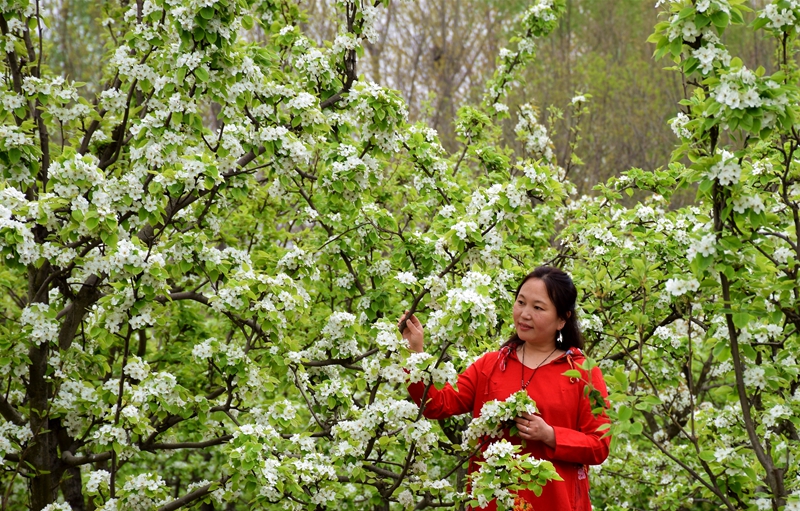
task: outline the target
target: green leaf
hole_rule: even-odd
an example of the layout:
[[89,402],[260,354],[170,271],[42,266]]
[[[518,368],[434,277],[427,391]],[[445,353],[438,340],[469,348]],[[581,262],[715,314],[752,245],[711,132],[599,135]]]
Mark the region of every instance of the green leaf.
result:
[[698,455],[701,459],[707,462],[712,462],[716,460],[716,458],[713,451],[707,450],[703,450],[705,451],[701,451]]
[[624,371],[620,370],[617,370],[614,375],[614,377],[619,383],[621,387],[623,392],[627,390],[629,386],[628,378]]
[[582,374],[578,370],[572,369],[573,370],[568,370],[561,374],[564,376],[572,378],[578,378],[578,379],[582,378]]
[[200,83],[208,81],[209,77],[209,73],[208,72],[203,66],[199,67],[194,70],[194,74]]
[[695,13],[695,9],[694,5],[691,5],[684,8],[679,12],[678,17],[679,21],[689,17],[690,16]]
[[723,11],[717,11],[711,15],[711,19],[714,26],[721,29],[727,27],[729,23],[730,19],[727,13]]
[[753,22],[751,26],[755,30],[761,29],[769,23],[769,19],[766,17],[757,17]]
[[747,325],[750,320],[750,315],[746,312],[733,313],[732,317],[734,325],[737,329],[742,329]]

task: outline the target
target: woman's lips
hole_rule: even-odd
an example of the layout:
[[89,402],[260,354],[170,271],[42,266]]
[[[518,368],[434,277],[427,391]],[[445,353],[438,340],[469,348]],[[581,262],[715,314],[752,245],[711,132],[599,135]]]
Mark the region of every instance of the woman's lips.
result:
[[529,326],[524,324],[518,324],[518,329],[525,331],[526,330],[531,330],[533,326]]

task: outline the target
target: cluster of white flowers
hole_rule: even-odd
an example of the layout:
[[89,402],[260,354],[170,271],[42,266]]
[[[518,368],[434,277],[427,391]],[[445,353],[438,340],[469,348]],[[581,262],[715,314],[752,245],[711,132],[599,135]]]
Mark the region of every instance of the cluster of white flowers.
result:
[[786,505],[783,511],[800,511],[800,491],[794,491],[789,497]]
[[42,511],[72,511],[72,507],[68,503],[64,502],[65,503],[55,503],[49,504],[42,509]]
[[509,206],[516,209],[528,203],[527,190],[522,186],[518,179],[515,178],[505,186],[505,194],[508,200]]
[[110,473],[105,470],[97,470],[90,472],[88,480],[85,487],[87,493],[94,494],[98,493],[102,489],[107,488],[110,481]]
[[323,76],[331,72],[331,67],[327,56],[317,48],[309,48],[293,62],[299,70],[303,70],[306,75],[315,80],[319,79]]
[[726,67],[730,65],[731,60],[731,56],[725,47],[720,44],[713,32],[706,32],[703,39],[704,44],[699,48],[692,51],[691,56],[699,60],[699,69],[704,74],[708,74],[712,72],[714,68],[714,64],[717,63],[721,66]]
[[453,230],[454,230],[459,239],[466,241],[468,237],[468,233],[477,231],[478,226],[475,222],[469,221],[460,221],[453,226]]
[[401,349],[406,346],[406,341],[397,334],[397,326],[387,320],[379,321],[372,326],[378,331],[375,337],[375,343],[380,346],[391,352],[397,352]]
[[514,455],[514,445],[504,439],[503,440],[490,444],[483,453],[483,457],[485,462],[491,465],[497,466],[504,461],[502,460],[509,458]]
[[692,278],[686,280],[675,278],[670,278],[665,284],[665,289],[671,296],[680,296],[687,293],[692,293],[698,290],[700,284],[696,279]]
[[532,165],[528,165],[523,168],[524,175],[529,178],[532,182],[537,183],[545,183],[550,177],[547,172],[546,167],[539,167],[538,171],[536,166]]
[[674,13],[669,20],[670,26],[667,32],[667,36],[670,41],[677,39],[681,39],[690,43],[695,42],[701,34],[701,30],[697,28],[693,18],[690,17],[681,19],[678,13]]
[[666,326],[658,326],[654,332],[654,336],[663,340],[669,341],[671,346],[675,349],[679,349],[682,344],[682,337],[678,335],[670,328]]
[[[476,473],[471,475],[472,485],[470,489],[470,497],[478,501],[480,509],[488,506],[489,500],[481,490],[487,487],[493,490],[492,497],[501,508],[510,509],[514,508],[515,494],[502,487],[495,474],[497,470],[506,471],[523,457],[519,453],[520,447],[503,439],[489,445],[483,453],[484,462]],[[539,460],[530,458],[526,460],[536,466],[540,464]]]
[[105,179],[98,166],[99,160],[91,154],[83,155],[76,154],[59,161],[55,161],[51,164],[49,172],[54,184],[54,191],[60,198],[73,198],[99,184]]
[[327,174],[322,177],[322,185],[331,190],[335,181],[351,181],[357,183],[360,189],[364,190],[369,187],[369,177],[375,175],[380,181],[379,164],[377,159],[368,154],[359,157],[356,146],[346,144],[341,144],[337,149],[335,159],[331,164],[330,169],[330,174]]
[[757,76],[743,65],[740,69],[723,74],[720,78],[720,82],[711,92],[711,96],[718,102],[732,109],[756,108],[763,105],[763,101],[756,86]]
[[447,289],[447,285],[444,279],[440,277],[434,273],[432,273],[426,277],[422,279],[422,281],[424,288],[429,290],[432,298],[436,298],[442,295]]
[[42,303],[32,303],[23,309],[20,319],[20,323],[24,326],[31,328],[29,336],[30,341],[36,345],[51,341],[56,341],[58,336],[59,326],[54,314],[50,311],[50,307],[46,304]]
[[767,383],[765,376],[765,371],[763,367],[759,366],[753,366],[747,368],[744,372],[743,377],[745,385],[762,389],[766,387]]
[[160,475],[149,473],[141,473],[126,480],[122,488],[124,495],[125,509],[136,511],[143,511],[151,509],[155,507],[159,507],[169,501],[169,495],[166,483]]
[[98,444],[105,445],[111,445],[115,443],[122,445],[128,445],[129,443],[127,434],[124,428],[107,424],[103,424],[92,434],[92,439],[96,440]]
[[118,71],[121,77],[126,77],[140,81],[156,82],[159,76],[153,68],[146,63],[141,63],[133,56],[131,56],[130,47],[123,45],[118,47],[114,55],[109,62],[110,68]]
[[603,328],[603,322],[598,315],[591,314],[587,314],[579,313],[578,316],[581,330],[586,331],[595,331],[600,332],[604,331]]
[[733,210],[739,213],[745,213],[746,210],[750,209],[759,214],[765,210],[765,206],[760,196],[757,192],[753,192],[748,195],[738,195],[733,198]]
[[796,254],[789,248],[785,246],[779,246],[774,250],[773,255],[773,259],[779,264],[786,264],[792,257],[796,257]]
[[209,338],[202,342],[195,345],[192,350],[192,356],[196,359],[204,360],[212,357],[214,353],[214,345],[211,343],[217,344],[217,340],[213,338]]
[[0,97],[0,103],[6,111],[12,111],[21,107],[25,106],[25,100],[24,96],[17,94],[12,91],[5,91]]
[[741,166],[738,162],[734,154],[722,149],[720,153],[720,160],[711,166],[706,175],[710,179],[717,179],[720,185],[726,186],[734,184],[739,181],[741,174]]
[[478,324],[495,325],[497,320],[495,303],[487,291],[492,285],[491,276],[482,273],[470,271],[463,277],[460,287],[451,288],[446,295],[447,299],[445,310],[453,316],[457,316],[468,310],[473,322],[470,328],[474,328]]
[[502,425],[512,420],[523,412],[532,414],[538,411],[535,404],[523,390],[510,396],[504,401],[495,400],[486,402],[482,407],[479,417],[473,419],[464,433],[461,447],[466,450],[475,445],[482,438],[488,437],[497,438],[503,434]]
[[519,117],[518,123],[515,127],[515,132],[520,140],[524,142],[526,151],[530,152],[534,159],[541,158],[548,162],[554,161],[554,156],[552,148],[552,142],[547,133],[546,128],[537,121],[537,113],[535,107],[527,103],[520,106]]
[[68,379],[62,382],[52,403],[54,408],[69,412],[69,411],[79,409],[79,404],[84,403],[92,405],[98,402],[98,395],[94,387],[85,382]]
[[414,276],[412,272],[398,272],[394,279],[407,286],[411,286],[417,283],[418,279]]
[[425,383],[433,383],[438,385],[449,383],[452,385],[456,384],[458,377],[458,373],[451,361],[444,362],[435,367],[432,363],[433,358],[430,354],[424,353],[411,353],[407,360],[406,365],[408,373],[399,374],[399,381],[403,382],[407,381],[412,383],[421,381]]
[[428,374],[427,367],[430,363],[430,361],[433,357],[430,353],[421,352],[419,353],[411,353],[407,360],[407,367],[409,371],[409,376],[408,381],[412,383],[422,381],[426,381],[426,377]]
[[446,204],[448,205],[443,206],[439,213],[443,218],[451,218],[452,216],[456,211],[456,207],[450,204]]
[[767,28],[779,30],[786,30],[790,27],[795,24],[797,20],[795,12],[800,7],[800,3],[796,0],[788,0],[787,2],[777,3],[768,3],[760,13],[758,17],[768,19]]
[[700,238],[693,240],[687,250],[687,258],[690,262],[698,253],[704,257],[710,256],[716,253],[716,236],[712,233],[708,233]]
[[692,137],[691,132],[686,128],[686,124],[691,120],[684,112],[679,112],[676,117],[669,121],[670,126],[674,133],[678,138],[684,139],[688,139]]
[[[415,422],[419,414],[419,409],[416,404],[407,400],[397,400],[388,398],[378,400],[362,409],[352,408],[355,415],[353,419],[340,421],[332,428],[331,432],[337,440],[341,442],[338,448],[341,452],[353,454],[362,453],[370,439],[374,437],[376,432],[381,428],[383,436],[388,431],[405,429]],[[426,426],[413,426],[414,431],[408,432],[409,438],[417,439],[417,447],[425,449],[436,442],[436,433]],[[423,420],[419,422],[427,422]]]
[[523,13],[522,17],[530,24],[535,20],[547,21],[551,21],[555,19],[555,14],[552,9],[553,7],[553,0],[536,0],[534,4]]
[[149,364],[137,356],[132,356],[128,361],[128,362],[124,369],[125,374],[136,380],[144,380],[149,375],[150,371]]
[[14,453],[18,451],[20,446],[28,442],[33,436],[32,432],[28,424],[18,426],[10,422],[4,421],[0,424],[0,464],[2,464],[2,455],[9,453]]
[[[406,135],[395,130],[396,123],[403,123],[407,121],[408,113],[405,103],[401,98],[391,91],[380,86],[373,82],[356,81],[352,86],[348,99],[348,106],[352,109],[352,113],[358,120],[356,126],[360,126],[362,140],[372,140],[385,152],[398,152]],[[391,114],[391,110],[395,112],[396,117],[387,122],[387,127],[382,129],[376,129],[374,121],[376,108],[383,108],[387,120]]]
[[784,404],[777,404],[769,409],[766,413],[762,415],[761,420],[765,427],[772,428],[780,419],[789,419],[794,416],[792,409]]

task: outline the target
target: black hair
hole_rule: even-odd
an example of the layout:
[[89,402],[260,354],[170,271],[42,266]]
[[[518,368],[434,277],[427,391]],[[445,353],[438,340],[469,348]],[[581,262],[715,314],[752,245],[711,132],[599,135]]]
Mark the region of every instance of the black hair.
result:
[[[563,341],[558,347],[565,350],[574,347],[582,350],[584,346],[584,339],[580,330],[575,310],[577,295],[577,290],[570,276],[565,272],[558,268],[547,266],[539,266],[523,278],[514,294],[516,300],[522,287],[528,280],[539,279],[544,283],[549,297],[556,309],[557,316],[566,322],[561,330]],[[515,331],[503,345],[514,347],[524,344]]]

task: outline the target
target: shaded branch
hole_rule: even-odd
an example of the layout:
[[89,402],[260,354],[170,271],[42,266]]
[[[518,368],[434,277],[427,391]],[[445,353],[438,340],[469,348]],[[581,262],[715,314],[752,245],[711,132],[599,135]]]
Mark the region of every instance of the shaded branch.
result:
[[177,499],[176,499],[161,507],[158,511],[174,511],[206,496],[219,486],[223,486],[230,478],[229,476],[225,476],[219,481],[205,485]]
[[0,397],[0,414],[8,421],[18,426],[22,426],[26,424],[26,422],[24,418],[4,397]]

